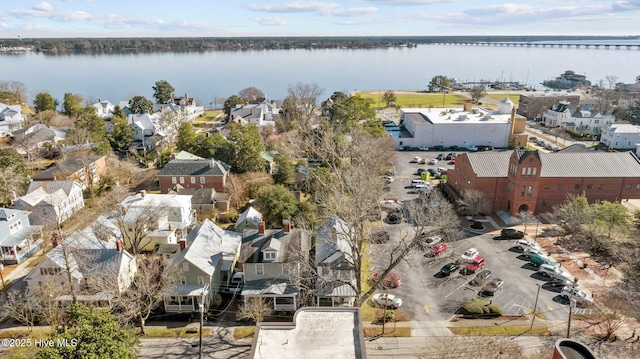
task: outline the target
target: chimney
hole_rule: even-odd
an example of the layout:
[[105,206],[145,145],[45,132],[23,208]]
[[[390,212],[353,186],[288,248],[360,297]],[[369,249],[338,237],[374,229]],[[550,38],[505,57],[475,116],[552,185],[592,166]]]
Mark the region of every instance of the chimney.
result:
[[464,111],[471,111],[472,109],[472,103],[468,102],[465,102],[463,107]]
[[210,158],[209,161],[209,167],[213,169],[215,165],[215,160],[212,158]]
[[290,220],[285,220],[287,219],[283,220],[283,232],[288,234],[289,233],[290,233],[292,228]]
[[52,181],[56,181],[57,180],[57,176],[53,175],[55,176],[52,176]]
[[181,239],[179,242],[181,252],[182,251],[184,251],[187,247],[187,243],[186,239]]
[[11,104],[11,103],[10,99],[6,99],[4,100],[6,105],[10,106]]
[[121,252],[123,247],[122,241],[118,240],[117,242],[116,240],[116,250],[117,252]]
[[146,194],[146,190],[141,190],[140,192],[141,198],[144,198]]
[[52,245],[53,248],[57,247],[58,243],[59,245],[60,237],[57,235],[59,234],[54,234],[51,239]]
[[170,224],[169,223],[168,229],[169,231],[173,231],[174,229],[174,227]]
[[258,224],[258,234],[263,235],[265,234],[265,222],[263,221],[259,221]]

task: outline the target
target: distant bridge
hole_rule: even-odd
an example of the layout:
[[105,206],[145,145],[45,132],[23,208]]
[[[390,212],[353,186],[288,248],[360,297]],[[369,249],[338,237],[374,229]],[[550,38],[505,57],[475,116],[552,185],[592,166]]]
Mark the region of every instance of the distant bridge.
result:
[[540,42],[437,42],[432,45],[447,45],[470,46],[485,46],[508,47],[524,47],[547,48],[572,48],[597,49],[634,50],[632,49],[640,50],[640,44],[611,44],[577,43],[562,43]]

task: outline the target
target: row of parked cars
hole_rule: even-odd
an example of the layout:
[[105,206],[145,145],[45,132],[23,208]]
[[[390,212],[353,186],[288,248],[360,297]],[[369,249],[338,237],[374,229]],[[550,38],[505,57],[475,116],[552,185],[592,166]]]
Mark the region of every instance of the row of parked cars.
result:
[[593,298],[581,290],[578,284],[569,273],[562,269],[560,263],[552,259],[548,254],[538,243],[522,239],[517,239],[513,246],[522,251],[523,255],[533,266],[537,267],[537,272],[541,275],[547,278],[547,283],[553,287],[561,287],[560,296],[567,300],[573,299],[576,305],[586,306],[593,303]]

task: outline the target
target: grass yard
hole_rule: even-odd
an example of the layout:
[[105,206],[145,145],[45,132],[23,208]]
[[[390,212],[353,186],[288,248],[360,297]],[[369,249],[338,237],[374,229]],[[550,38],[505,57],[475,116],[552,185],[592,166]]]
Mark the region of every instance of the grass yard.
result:
[[[165,338],[163,337],[172,338],[198,338],[199,336],[198,328],[168,328],[150,327],[146,327],[145,330],[146,333],[145,338]],[[203,336],[206,337],[211,335],[212,329],[205,327],[203,329]],[[138,328],[132,328],[131,330],[134,334],[139,335],[140,329]]]
[[233,337],[236,339],[253,338],[253,337],[255,333],[255,327],[237,327],[239,328],[234,328]]
[[471,336],[482,335],[504,335],[508,336],[525,335],[549,335],[550,333],[547,326],[534,326],[532,330],[529,330],[530,326],[529,325],[519,326],[499,326],[493,325],[491,326],[477,326],[455,327],[449,327],[448,329],[453,333],[457,335],[467,335]]
[[[456,93],[449,93],[445,94],[441,93],[412,92],[408,91],[404,92],[398,91],[394,91],[397,98],[395,102],[398,105],[404,108],[419,107],[425,107],[442,108],[444,103],[444,107],[462,107],[465,102],[470,100],[469,97]],[[356,94],[366,99],[368,98],[374,101],[373,104],[374,107],[383,107],[387,105],[381,103],[382,99],[381,98],[385,91],[363,91]]]
[[369,338],[382,336],[389,337],[411,337],[411,327],[396,327],[394,328],[393,324],[387,324],[385,327],[384,335],[382,335],[382,327],[364,327],[363,330],[365,338]]

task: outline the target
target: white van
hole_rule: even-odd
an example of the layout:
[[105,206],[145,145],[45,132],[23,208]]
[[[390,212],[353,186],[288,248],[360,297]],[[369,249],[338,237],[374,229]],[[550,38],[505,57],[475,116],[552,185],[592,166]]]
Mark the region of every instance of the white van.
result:
[[243,285],[244,281],[244,273],[242,272],[236,272],[232,277],[229,284],[229,292],[232,293],[241,292],[242,290]]
[[424,180],[419,179],[416,179],[412,180],[412,185],[421,184],[426,184],[428,183]]

